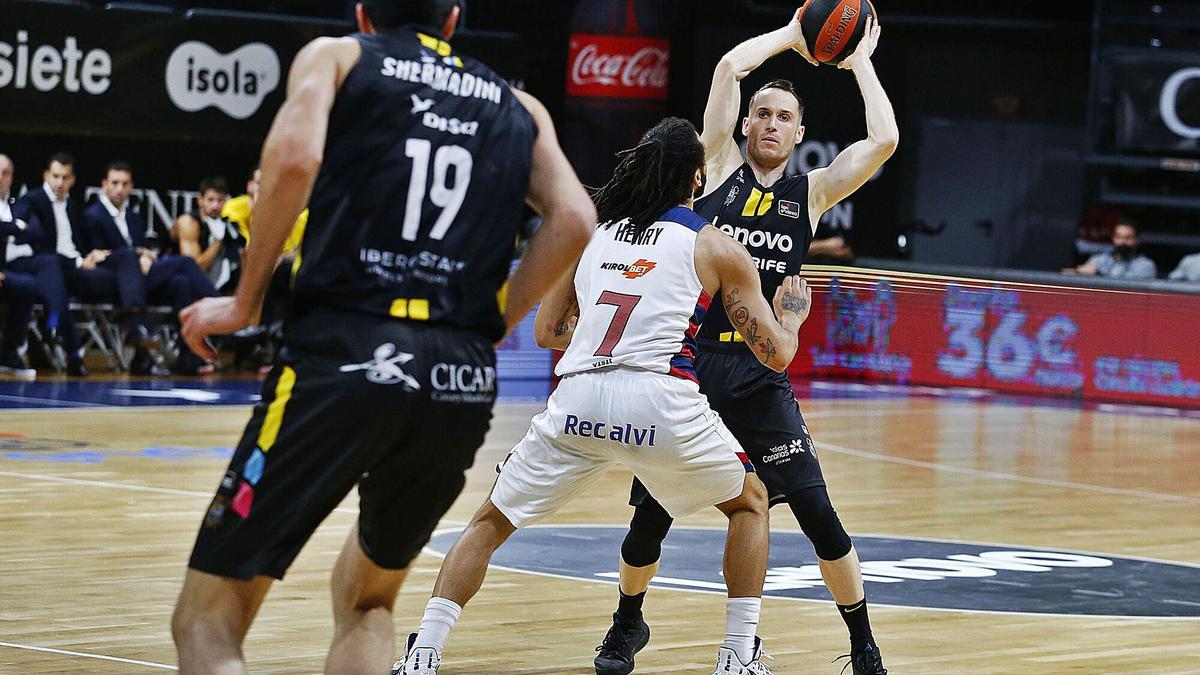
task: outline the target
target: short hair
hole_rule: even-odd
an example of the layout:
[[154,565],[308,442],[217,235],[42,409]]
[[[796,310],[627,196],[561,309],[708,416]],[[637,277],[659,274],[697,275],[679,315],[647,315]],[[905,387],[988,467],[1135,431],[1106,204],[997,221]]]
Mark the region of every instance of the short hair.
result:
[[391,31],[412,24],[435,31],[440,31],[453,9],[458,6],[460,0],[359,0],[372,24],[379,31]]
[[798,106],[798,117],[803,118],[805,109],[805,105],[793,82],[785,79],[777,79],[769,82],[762,86],[754,93],[750,99],[751,103],[762,93],[770,89],[777,89],[792,95],[796,99]]
[[75,159],[73,155],[66,151],[54,153],[47,162],[46,167],[47,171],[53,163],[57,162],[65,166],[71,166],[73,171],[75,164]]
[[218,177],[207,177],[202,180],[199,185],[199,193],[202,195],[209,191],[215,191],[227,195],[230,193],[227,181],[224,177],[216,176]]
[[1135,236],[1140,236],[1141,230],[1139,222],[1132,216],[1122,214],[1117,220],[1114,226],[1114,232],[1116,227],[1125,226],[1131,228],[1133,231]]
[[593,193],[599,221],[609,227],[627,218],[638,232],[650,226],[671,207],[684,203],[692,194],[692,182],[696,172],[705,165],[705,150],[691,121],[679,118],[666,118],[646,133],[637,147],[617,153],[621,160],[608,184]]
[[107,165],[104,172],[105,180],[112,171],[127,172],[132,179],[133,173],[130,163],[120,160],[114,160]]

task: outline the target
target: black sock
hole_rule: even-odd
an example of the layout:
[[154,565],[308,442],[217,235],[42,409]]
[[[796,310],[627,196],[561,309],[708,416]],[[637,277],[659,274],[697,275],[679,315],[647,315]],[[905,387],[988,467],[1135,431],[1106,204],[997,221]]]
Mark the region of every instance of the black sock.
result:
[[635,623],[642,620],[642,613],[641,609],[645,598],[645,591],[636,595],[627,595],[619,591],[620,598],[617,613],[622,621],[628,623]]
[[858,648],[873,640],[865,597],[862,601],[848,605],[837,605],[841,617],[849,630],[852,649]]

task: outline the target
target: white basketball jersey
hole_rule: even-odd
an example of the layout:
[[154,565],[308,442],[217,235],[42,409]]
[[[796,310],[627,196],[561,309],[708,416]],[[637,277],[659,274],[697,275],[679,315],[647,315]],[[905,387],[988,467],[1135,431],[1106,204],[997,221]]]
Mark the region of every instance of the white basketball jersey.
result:
[[582,256],[574,281],[581,314],[569,346],[555,371],[560,376],[619,366],[668,374],[698,382],[693,362],[697,349],[695,337],[711,301],[698,278],[695,265],[695,244],[698,233],[708,222],[688,208],[676,207],[664,214],[656,223],[640,232],[626,222],[597,229]]

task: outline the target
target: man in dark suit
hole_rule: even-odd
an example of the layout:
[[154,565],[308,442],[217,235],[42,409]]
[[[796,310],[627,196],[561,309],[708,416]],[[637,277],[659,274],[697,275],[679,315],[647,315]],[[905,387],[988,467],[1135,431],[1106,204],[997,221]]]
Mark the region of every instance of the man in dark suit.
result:
[[[213,297],[220,294],[193,258],[185,256],[159,256],[159,252],[146,246],[146,227],[140,213],[129,209],[129,197],[133,188],[133,170],[126,162],[112,162],[106,169],[102,184],[103,194],[84,211],[88,242],[96,249],[117,252],[132,249],[137,255],[141,272],[144,273],[146,294],[150,302],[168,304],[177,312],[203,297]],[[195,355],[180,341],[180,355],[173,370],[181,374],[198,374],[209,371],[213,368]]]
[[13,215],[12,208],[15,201],[10,194],[14,171],[13,161],[5,155],[0,154],[0,300],[9,306],[0,349],[0,375],[29,380],[35,379],[36,371],[27,367],[19,356],[19,349],[26,340],[34,304],[39,301],[36,279],[31,275],[5,270],[6,254],[10,237],[18,244],[25,244],[38,233],[26,222]]
[[[137,252],[133,247],[115,251],[91,246],[81,208],[69,198],[69,192],[75,182],[74,159],[69,153],[58,153],[51,158],[43,175],[43,188],[30,191],[17,202],[41,228],[43,235],[33,248],[36,254],[57,256],[67,291],[86,302],[112,303],[122,311],[128,324],[127,328],[136,348],[133,371],[137,374],[152,374],[157,368],[149,350],[157,345],[157,340],[149,329],[145,312],[146,300],[146,287]],[[63,325],[62,336],[68,349],[68,371],[72,370],[71,362],[79,363],[74,370],[83,369],[73,343],[75,336]],[[43,289],[43,294],[56,296],[51,304],[57,307],[65,307],[68,300],[60,295],[57,289]]]

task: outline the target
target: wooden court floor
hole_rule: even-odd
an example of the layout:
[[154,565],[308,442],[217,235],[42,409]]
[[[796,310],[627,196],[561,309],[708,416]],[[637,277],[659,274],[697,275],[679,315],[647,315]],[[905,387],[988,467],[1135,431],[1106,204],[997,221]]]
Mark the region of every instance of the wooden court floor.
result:
[[[838,512],[851,533],[942,539],[1096,552],[1200,564],[1200,420],[1006,404],[894,399],[802,401]],[[248,408],[79,409],[0,412],[0,528],[0,673],[143,672],[172,668],[175,658],[167,626],[195,529],[226,464],[218,452],[184,450],[232,447],[248,415]],[[1200,673],[1200,620],[1147,619],[932,610],[871,605],[874,629],[891,673]],[[590,673],[593,650],[609,624],[616,590],[610,585],[492,569],[481,594],[468,606],[446,649],[443,673]],[[284,581],[274,587],[246,643],[252,672],[319,672],[331,631],[327,576],[356,509],[353,495],[320,528]],[[723,629],[723,599],[713,594],[651,590],[646,609],[654,640],[638,658],[640,673],[709,673]],[[830,603],[767,598],[761,628],[776,673],[838,673],[829,660],[846,650],[845,630]],[[461,525],[481,502],[494,479],[494,466],[524,432],[538,406],[501,404],[486,444],[446,525]],[[629,473],[617,469],[553,519],[553,523],[625,524]],[[403,635],[416,625],[438,569],[439,558],[422,554],[397,605],[397,633]],[[786,508],[773,511],[773,531],[798,530]],[[684,520],[682,524],[724,526],[716,510]],[[603,553],[615,563],[617,550]]]

